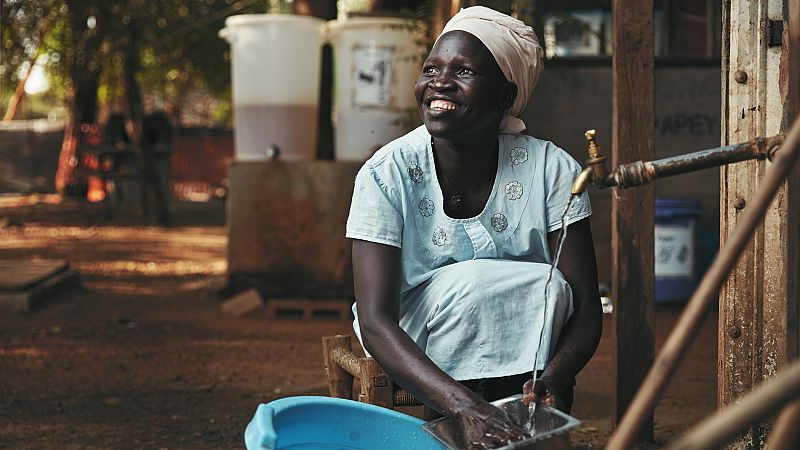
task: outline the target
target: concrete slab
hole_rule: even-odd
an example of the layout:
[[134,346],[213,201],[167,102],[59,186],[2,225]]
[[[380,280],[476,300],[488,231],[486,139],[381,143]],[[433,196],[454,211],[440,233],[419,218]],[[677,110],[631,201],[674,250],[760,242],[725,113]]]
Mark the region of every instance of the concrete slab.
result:
[[38,304],[61,289],[78,284],[78,273],[70,267],[66,261],[59,260],[29,259],[27,260],[6,260],[0,261],[0,313],[21,313],[28,312]]
[[15,260],[0,260],[0,291],[19,291],[24,290],[68,268],[68,263],[64,260],[39,259]]

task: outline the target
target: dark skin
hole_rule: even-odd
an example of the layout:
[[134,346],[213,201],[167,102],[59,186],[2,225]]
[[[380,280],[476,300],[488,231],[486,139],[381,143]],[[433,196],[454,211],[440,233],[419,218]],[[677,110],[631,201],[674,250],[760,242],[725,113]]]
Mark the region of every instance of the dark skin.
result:
[[[482,211],[492,190],[496,169],[498,144],[497,135],[503,114],[512,104],[517,92],[515,85],[506,81],[492,55],[478,39],[468,33],[457,31],[446,34],[437,42],[423,66],[423,73],[416,85],[415,91],[421,115],[434,140],[437,172],[444,171],[456,187],[482,173],[489,174],[463,190],[464,208],[457,212],[444,209],[453,218],[473,217]],[[399,326],[401,252],[400,248],[354,239],[353,258],[358,313],[364,345],[396,382],[427,405],[459,423],[469,449],[494,448],[524,438],[525,432],[502,412],[436,366]],[[555,393],[562,392],[593,354],[599,341],[602,321],[592,237],[588,219],[572,224],[558,267],[573,290],[574,314],[562,332],[554,355],[533,390],[528,385],[526,399],[557,406],[560,400]],[[550,252],[554,255],[557,231],[548,234]],[[441,182],[444,198],[448,199],[455,187]]]

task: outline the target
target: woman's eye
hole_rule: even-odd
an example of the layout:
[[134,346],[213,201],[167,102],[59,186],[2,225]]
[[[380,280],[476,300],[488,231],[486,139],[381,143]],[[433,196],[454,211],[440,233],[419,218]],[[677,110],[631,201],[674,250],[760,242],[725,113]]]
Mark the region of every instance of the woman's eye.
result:
[[429,67],[431,66],[423,68],[422,73],[428,75],[433,75],[436,73],[436,69],[433,67]]
[[462,68],[458,70],[458,75],[475,75],[475,72],[470,69],[466,68]]

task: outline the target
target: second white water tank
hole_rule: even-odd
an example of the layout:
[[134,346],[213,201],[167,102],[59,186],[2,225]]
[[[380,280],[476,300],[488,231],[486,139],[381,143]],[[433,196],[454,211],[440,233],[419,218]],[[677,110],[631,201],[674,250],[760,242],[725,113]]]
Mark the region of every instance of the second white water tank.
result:
[[281,159],[292,160],[310,160],[316,157],[321,54],[325,24],[323,20],[310,17],[293,15],[247,14],[228,17],[219,35],[231,43],[232,57],[232,80],[235,128],[235,160],[263,160],[277,148]]
[[372,17],[329,22],[330,39],[334,50],[334,112],[335,154],[337,160],[364,161],[377,149],[394,139],[404,134],[420,123],[413,92],[414,82],[418,79],[422,62],[425,57],[422,31],[415,22],[398,18],[384,18]]

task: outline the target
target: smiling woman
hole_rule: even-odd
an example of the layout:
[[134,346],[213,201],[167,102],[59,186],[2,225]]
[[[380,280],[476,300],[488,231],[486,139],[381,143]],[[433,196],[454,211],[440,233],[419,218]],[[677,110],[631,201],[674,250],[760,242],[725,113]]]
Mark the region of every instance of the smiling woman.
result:
[[570,225],[570,240],[566,243],[547,295],[544,288],[556,238],[573,179],[581,168],[567,153],[549,142],[521,134],[526,125],[516,116],[528,101],[541,71],[542,50],[531,27],[515,19],[482,6],[463,9],[449,21],[424,63],[414,93],[424,125],[382,148],[364,164],[357,177],[346,233],[352,239],[356,297],[354,329],[365,348],[401,386],[432,408],[458,422],[470,448],[493,448],[523,438],[526,432],[488,402],[519,393],[533,371],[540,374],[527,399],[570,410],[574,377],[592,356],[601,335],[601,313],[589,217],[591,209],[586,193],[575,199],[564,223]]

